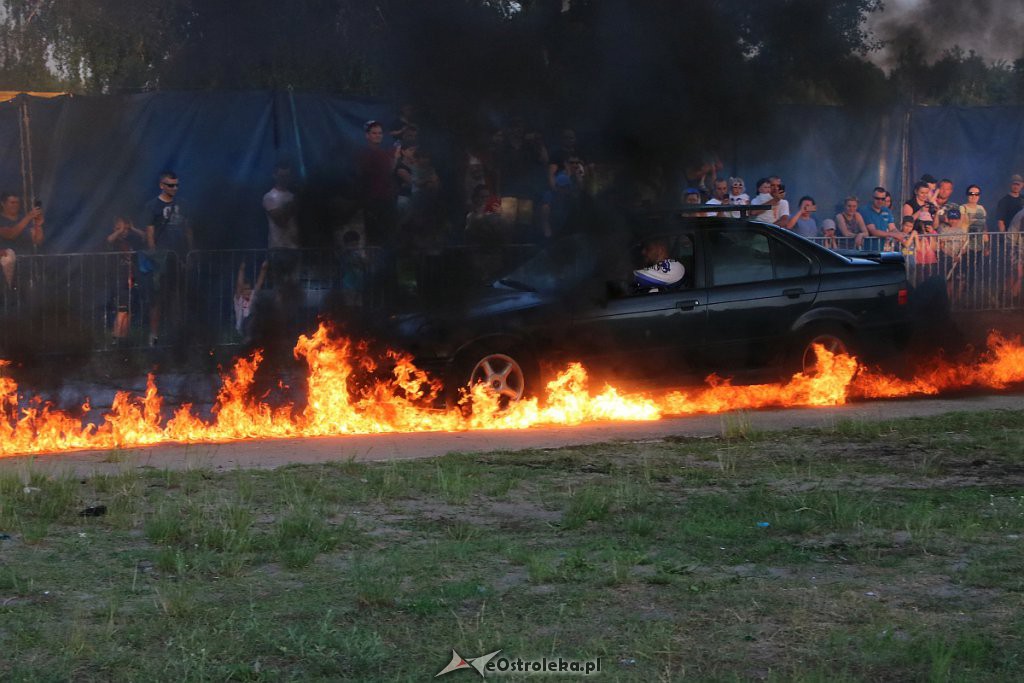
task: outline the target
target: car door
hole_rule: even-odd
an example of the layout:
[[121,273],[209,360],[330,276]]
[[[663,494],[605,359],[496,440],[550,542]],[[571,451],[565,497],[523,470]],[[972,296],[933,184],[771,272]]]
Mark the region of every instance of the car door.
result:
[[706,344],[709,361],[713,366],[728,368],[758,367],[771,362],[783,352],[790,330],[800,316],[813,305],[818,289],[818,266],[815,260],[774,233],[772,228],[749,222],[736,221],[706,229],[703,233],[703,249],[708,277],[708,322]]
[[[688,370],[694,357],[688,351],[697,351],[704,344],[707,310],[707,294],[695,257],[695,238],[692,232],[665,235],[670,244],[670,256],[684,265],[685,273],[682,281],[677,287],[640,289],[632,288],[618,296],[612,296],[595,304],[584,304],[575,312],[572,325],[573,345],[591,366],[617,377],[649,377]],[[635,268],[644,265],[634,261]]]

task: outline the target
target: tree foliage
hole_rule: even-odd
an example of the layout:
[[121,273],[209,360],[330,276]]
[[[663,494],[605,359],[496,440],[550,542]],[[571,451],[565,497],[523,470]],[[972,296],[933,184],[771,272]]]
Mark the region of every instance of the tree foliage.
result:
[[882,8],[882,0],[691,0],[518,0],[306,0],[294,3],[254,0],[243,5],[225,0],[0,0],[0,88],[62,89],[89,93],[168,89],[293,88],[438,101],[444,116],[467,117],[480,109],[543,105],[556,113],[597,112],[615,122],[640,116],[666,136],[681,124],[700,127],[704,118],[748,119],[757,115],[758,104],[773,101],[876,105],[894,101],[965,104],[1021,102],[1022,63],[986,64],[981,55],[952,48],[934,63],[927,63],[911,39],[903,46],[897,67],[889,77],[865,58],[880,44],[865,28],[865,19]]

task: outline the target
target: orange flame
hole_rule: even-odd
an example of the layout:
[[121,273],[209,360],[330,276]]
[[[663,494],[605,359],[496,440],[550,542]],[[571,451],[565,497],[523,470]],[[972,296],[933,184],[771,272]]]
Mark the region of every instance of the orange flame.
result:
[[276,408],[251,395],[256,372],[263,359],[260,351],[238,361],[225,376],[209,421],[195,415],[190,404],[179,407],[165,423],[162,417],[162,400],[151,375],[143,397],[118,392],[111,409],[97,426],[86,419],[92,410],[87,399],[82,406],[80,418],[55,409],[35,397],[22,406],[14,380],[0,376],[0,456],[88,449],[111,449],[167,443],[222,442],[236,440],[396,432],[519,429],[540,425],[571,425],[595,421],[626,420],[657,420],[664,416],[772,407],[841,405],[852,399],[930,395],[967,388],[1003,388],[1024,381],[1024,350],[1019,339],[1008,339],[992,332],[987,349],[974,363],[959,364],[939,360],[911,379],[902,379],[865,367],[854,358],[819,349],[815,373],[795,375],[786,383],[738,386],[712,375],[703,387],[656,396],[625,395],[609,385],[596,394],[590,393],[586,368],[574,362],[547,385],[543,404],[533,397],[503,408],[483,383],[469,389],[463,401],[472,401],[473,411],[426,408],[440,393],[442,386],[413,365],[409,356],[390,351],[391,377],[355,390],[353,372],[377,370],[365,344],[331,337],[323,325],[310,337],[300,336],[294,355],[308,366],[308,398],[301,412],[291,404]]

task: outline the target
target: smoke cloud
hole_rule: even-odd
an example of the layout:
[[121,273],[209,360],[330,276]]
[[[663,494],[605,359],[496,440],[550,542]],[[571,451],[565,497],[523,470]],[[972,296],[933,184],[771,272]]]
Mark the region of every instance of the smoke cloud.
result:
[[874,57],[874,61],[886,69],[894,67],[901,52],[909,48],[919,52],[925,61],[930,62],[940,57],[945,50],[958,46],[966,51],[973,50],[989,61],[999,60],[1012,61],[1024,57],[1024,50],[1020,38],[1024,30],[1024,4],[1019,0],[976,0],[972,3],[958,0],[888,0],[883,11],[872,14],[868,20],[868,25],[878,39],[887,43]]

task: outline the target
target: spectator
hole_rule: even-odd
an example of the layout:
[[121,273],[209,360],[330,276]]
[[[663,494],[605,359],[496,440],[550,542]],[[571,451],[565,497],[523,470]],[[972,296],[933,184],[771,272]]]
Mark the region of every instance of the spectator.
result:
[[389,125],[388,129],[391,137],[394,143],[398,144],[404,141],[411,135],[415,137],[418,133],[418,127],[416,119],[416,110],[414,105],[407,103],[400,107],[398,118]]
[[267,248],[272,249],[297,249],[299,245],[295,203],[295,195],[292,190],[293,178],[291,165],[282,161],[276,165],[273,176],[274,185],[263,197],[263,207],[268,219],[268,227]]
[[723,165],[716,153],[708,153],[698,162],[687,166],[684,171],[685,175],[685,180],[688,187],[693,187],[699,190],[704,194],[708,193],[717,178],[717,173],[722,169]]
[[246,339],[250,336],[252,323],[253,309],[265,281],[269,264],[265,259],[261,265],[255,284],[250,284],[246,277],[246,266],[244,262],[240,264],[237,274],[235,291],[233,299],[236,331]]
[[901,251],[904,257],[905,263],[910,271],[914,272],[916,265],[916,244],[915,219],[909,215],[903,217],[901,223],[901,232],[904,236],[901,240]]
[[924,174],[921,178],[921,182],[925,183],[928,187],[929,191],[929,196],[928,198],[929,202],[934,203],[937,192],[937,186],[938,182],[936,178],[929,174]]
[[534,131],[526,131],[524,120],[515,117],[506,129],[500,167],[502,187],[502,207],[503,219],[527,241],[532,238],[535,225],[534,207],[547,183],[548,154],[540,135]]
[[730,189],[730,194],[728,200],[729,204],[741,206],[750,204],[750,197],[745,191],[745,185],[743,179],[739,177],[731,177],[728,182]]
[[683,203],[686,205],[698,205],[702,203],[701,191],[697,188],[689,187],[683,191]]
[[798,212],[781,225],[806,238],[813,239],[821,236],[817,223],[812,215],[816,210],[816,204],[814,199],[808,195],[800,198],[798,205]]
[[506,228],[496,207],[492,201],[491,193],[486,185],[480,184],[473,193],[473,205],[465,220],[465,241],[470,244],[481,246],[492,246],[507,243]]
[[864,219],[858,211],[859,203],[857,197],[850,195],[844,201],[843,210],[836,215],[835,219],[840,235],[848,240],[852,238],[855,249],[863,249],[864,241],[869,234]]
[[193,229],[187,213],[176,199],[179,188],[179,178],[173,171],[163,171],[159,177],[160,194],[146,204],[144,210],[147,249],[153,254],[151,278],[150,325],[149,346],[156,346],[158,341],[163,304],[172,302],[183,281],[186,254],[193,249]]
[[546,239],[556,237],[565,232],[574,211],[578,211],[584,192],[585,169],[582,159],[577,155],[570,155],[566,160],[564,169],[557,174],[555,188],[545,193],[541,209],[541,234]]
[[996,226],[999,232],[1006,232],[1012,219],[1022,209],[1024,209],[1024,197],[1021,196],[1021,191],[1024,186],[1024,178],[1018,174],[1013,174],[1010,179],[1010,186],[1008,194],[1001,198],[998,203],[995,214],[996,220]]
[[989,241],[987,222],[987,212],[985,208],[980,202],[981,191],[980,186],[972,184],[966,188],[966,202],[960,206],[965,226],[965,232],[969,234],[965,268],[973,283],[980,283],[979,277],[982,266],[982,260]]
[[924,225],[926,222],[931,226],[932,218],[932,212],[935,208],[930,199],[931,193],[927,183],[923,181],[918,181],[914,186],[912,198],[907,200],[902,207],[902,217],[911,216],[915,221],[914,232],[918,234],[924,234]]
[[[292,166],[286,162],[281,162],[276,165],[273,178],[274,186],[263,196],[263,208],[267,215],[268,225],[267,247],[270,251],[270,279],[276,295],[276,301],[285,311],[298,312],[302,296],[298,279],[300,261],[299,248],[299,232],[297,220],[296,199],[293,189],[294,179]],[[265,277],[260,277],[260,285]]]
[[425,148],[419,147],[416,151],[414,165],[412,171],[412,191],[409,216],[406,227],[411,229],[411,243],[420,248],[434,248],[440,246],[444,224],[441,214],[441,185],[440,178],[433,164],[431,155]]
[[751,200],[751,204],[764,204],[769,202],[771,198],[771,180],[768,178],[762,178],[757,181],[756,188],[757,195]]
[[359,307],[363,305],[369,265],[366,253],[362,246],[360,233],[355,230],[348,230],[342,236],[342,244],[343,250],[340,256],[342,304],[348,307]]
[[116,272],[110,296],[115,310],[115,318],[112,330],[112,346],[119,347],[126,345],[130,330],[131,295],[136,285],[136,270],[134,260],[136,250],[146,245],[146,233],[140,229],[136,228],[130,219],[124,216],[117,216],[114,222],[112,231],[106,235],[101,246],[103,251],[121,252],[116,259]]
[[364,220],[367,240],[372,246],[394,247],[394,230],[397,223],[395,192],[392,173],[395,161],[394,155],[382,146],[383,136],[383,128],[378,121],[372,120],[363,125],[366,143],[358,152],[356,158],[358,194],[364,210]]
[[829,249],[836,250],[839,248],[838,239],[836,236],[836,225],[834,220],[830,218],[827,218],[822,220],[821,227],[823,237],[821,244]]
[[[789,203],[785,198],[786,188],[778,176],[769,177],[770,200],[763,204],[769,208],[755,217],[758,220],[786,227],[792,225]],[[751,201],[752,205],[759,202]]]
[[981,191],[980,186],[973,184],[967,187],[966,192],[966,203],[961,205],[961,209],[963,217],[967,224],[967,232],[977,234],[987,233],[987,212],[984,206],[980,202]]
[[941,226],[945,225],[959,228],[959,223],[953,224],[953,220],[958,221],[961,219],[951,219],[948,214],[952,210],[956,209],[956,214],[960,216],[959,205],[951,201],[954,188],[952,180],[947,179],[942,179],[938,184],[934,201],[936,208],[933,216],[935,221],[937,230],[941,232]]
[[399,154],[393,171],[397,197],[397,209],[399,222],[404,222],[408,217],[409,207],[414,189],[414,174],[416,166],[416,155],[419,147],[413,143],[401,142],[399,146]]
[[895,219],[890,208],[885,205],[888,196],[891,200],[891,196],[883,187],[875,187],[872,193],[872,200],[870,205],[860,210],[861,216],[869,236],[875,241],[880,249],[888,251],[894,248],[896,244],[902,242],[902,234],[895,224]]
[[19,252],[25,255],[35,252],[42,244],[44,240],[43,226],[44,222],[44,215],[41,207],[38,203],[32,210],[21,216],[21,199],[13,193],[2,193],[0,197],[0,267],[3,273],[3,281],[9,289],[16,289],[16,259]]
[[938,258],[935,240],[936,232],[934,221],[931,216],[930,210],[927,206],[920,213],[914,224],[915,253],[917,277],[915,281],[919,283],[931,276],[935,275],[937,270]]
[[[705,203],[708,205],[720,206],[729,204],[729,184],[727,179],[716,179],[713,186],[711,198]],[[709,212],[709,215],[732,216],[732,213],[719,213]]]
[[577,146],[577,139],[575,131],[569,128],[561,130],[560,139],[560,146],[552,150],[549,156],[548,165],[548,185],[550,189],[555,189],[555,178],[557,174],[563,170],[569,157],[575,157],[583,161],[583,157]]

